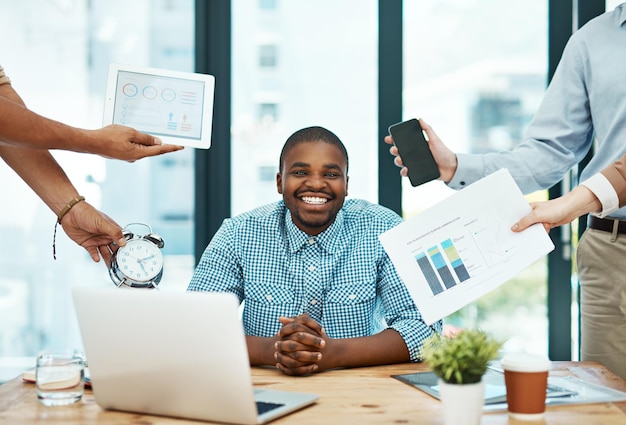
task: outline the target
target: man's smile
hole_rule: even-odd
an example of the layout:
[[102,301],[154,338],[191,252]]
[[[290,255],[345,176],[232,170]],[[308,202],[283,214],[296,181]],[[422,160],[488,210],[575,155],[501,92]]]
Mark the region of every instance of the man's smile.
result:
[[308,204],[319,205],[324,204],[329,201],[328,200],[327,198],[308,196],[304,196],[300,199],[304,202]]

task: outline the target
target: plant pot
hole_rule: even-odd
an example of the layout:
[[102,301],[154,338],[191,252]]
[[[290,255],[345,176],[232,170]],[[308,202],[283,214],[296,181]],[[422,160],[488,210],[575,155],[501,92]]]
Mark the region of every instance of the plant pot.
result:
[[445,425],[479,425],[483,411],[484,401],[484,381],[471,384],[453,384],[447,383],[439,379],[438,383],[443,412],[444,422]]

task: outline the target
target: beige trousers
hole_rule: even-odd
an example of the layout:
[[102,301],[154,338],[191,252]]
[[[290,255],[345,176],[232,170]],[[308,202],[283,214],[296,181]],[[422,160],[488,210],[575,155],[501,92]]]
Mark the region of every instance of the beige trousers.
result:
[[600,362],[617,375],[626,379],[626,234],[615,236],[608,232],[588,228],[581,238],[577,252],[577,262],[581,286],[581,360]]

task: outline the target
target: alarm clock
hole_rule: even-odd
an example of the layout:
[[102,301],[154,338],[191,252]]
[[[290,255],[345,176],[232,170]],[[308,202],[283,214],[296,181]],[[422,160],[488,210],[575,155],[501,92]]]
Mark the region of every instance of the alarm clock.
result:
[[[131,223],[124,228],[122,232],[126,240],[126,245],[118,248],[112,255],[109,264],[109,274],[112,280],[117,287],[124,286],[134,288],[157,288],[162,276],[164,263],[164,258],[161,250],[164,246],[164,241],[161,236],[152,232],[150,226],[140,223]],[[128,228],[134,225],[147,227],[148,231],[144,235],[131,232]]]

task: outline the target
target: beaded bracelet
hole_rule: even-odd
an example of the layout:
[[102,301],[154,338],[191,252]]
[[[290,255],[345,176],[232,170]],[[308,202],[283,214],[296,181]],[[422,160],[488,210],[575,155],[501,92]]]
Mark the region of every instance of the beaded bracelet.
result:
[[60,212],[57,217],[57,221],[55,223],[53,238],[53,257],[56,261],[56,237],[57,225],[60,224],[63,218],[71,209],[73,207],[78,203],[85,200],[85,196],[79,196],[72,199]]

